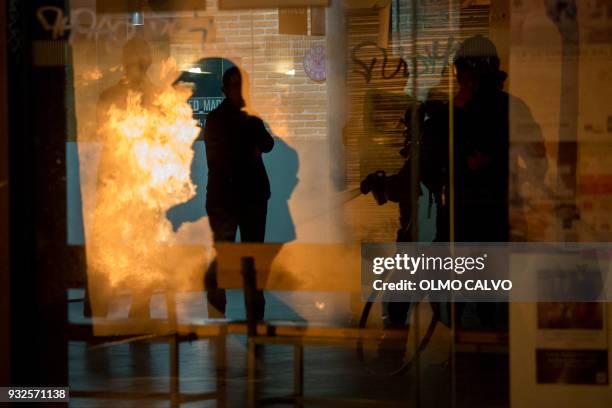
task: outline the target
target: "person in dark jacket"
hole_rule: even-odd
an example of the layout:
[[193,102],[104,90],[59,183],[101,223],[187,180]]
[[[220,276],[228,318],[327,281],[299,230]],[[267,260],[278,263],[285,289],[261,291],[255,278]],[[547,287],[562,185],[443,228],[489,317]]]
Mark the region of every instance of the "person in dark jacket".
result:
[[[231,67],[223,75],[223,91],[226,97],[220,105],[208,115],[204,130],[204,138],[208,168],[208,178],[206,206],[214,242],[234,242],[239,228],[242,242],[264,242],[268,202],[271,195],[269,179],[262,159],[262,154],[271,152],[275,141],[266,129],[262,120],[243,111],[245,104],[242,94],[242,77],[238,67]],[[224,290],[218,288],[216,276],[216,262],[213,262],[205,276],[209,313],[211,317],[225,314],[226,298]],[[255,316],[259,320],[263,319],[265,300],[262,291],[258,291],[256,297],[256,305]]]
[[[527,235],[509,220],[512,214],[515,224],[522,224],[521,199],[518,182],[529,183],[533,189],[545,190],[545,176],[547,169],[547,155],[540,128],[534,120],[528,107],[522,100],[503,91],[503,83],[508,75],[500,69],[500,62],[495,45],[488,39],[479,35],[465,40],[456,52],[453,63],[458,89],[452,97],[453,122],[449,124],[449,96],[440,90],[448,90],[448,83],[431,90],[418,115],[420,121],[418,150],[420,183],[425,186],[436,208],[436,242],[506,242]],[[403,242],[412,239],[404,232],[409,228],[410,211],[413,206],[411,190],[411,165],[407,162],[397,174],[386,176],[383,171],[369,175],[362,184],[362,193],[372,191],[380,205],[388,200],[400,203],[400,227],[397,240]],[[471,328],[496,329],[507,329],[507,304],[482,303],[478,304],[457,303],[456,311],[460,323]],[[383,320],[385,327],[396,328],[409,327],[410,303],[389,303],[384,311]],[[453,170],[452,185],[449,155],[449,136],[453,130]],[[451,216],[451,189],[455,208]],[[448,317],[446,323],[450,325],[450,310],[442,314]],[[442,306],[434,303],[435,312],[439,313]],[[467,304],[471,313],[463,313]]]

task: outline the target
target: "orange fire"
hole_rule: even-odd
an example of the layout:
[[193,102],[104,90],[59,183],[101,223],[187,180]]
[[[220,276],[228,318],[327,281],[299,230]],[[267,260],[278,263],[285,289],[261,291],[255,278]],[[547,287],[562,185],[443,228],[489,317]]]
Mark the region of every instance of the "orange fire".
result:
[[143,98],[141,94],[128,91],[126,107],[111,106],[99,132],[103,145],[96,192],[96,203],[88,245],[88,255],[89,273],[112,287],[135,288],[147,288],[164,283],[173,273],[172,257],[168,255],[172,233],[171,224],[166,218],[166,211],[172,206],[190,199],[196,193],[190,177],[190,167],[193,157],[192,145],[200,130],[193,118],[191,108],[187,101],[190,95],[190,88],[168,87],[157,93],[150,104],[141,103]]

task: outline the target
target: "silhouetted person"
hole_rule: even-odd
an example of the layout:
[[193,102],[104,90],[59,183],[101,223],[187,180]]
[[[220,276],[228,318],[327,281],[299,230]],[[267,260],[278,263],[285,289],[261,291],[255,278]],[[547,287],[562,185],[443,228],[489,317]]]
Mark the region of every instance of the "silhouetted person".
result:
[[128,93],[133,92],[141,96],[141,104],[146,107],[150,107],[158,93],[159,89],[152,83],[147,73],[153,61],[152,51],[147,41],[140,38],[133,38],[125,43],[122,52],[122,63],[124,75],[115,85],[104,90],[100,95],[97,108],[98,118],[98,125],[102,124],[106,119],[105,115],[107,114],[111,105],[115,105],[118,109],[125,109],[127,105]]
[[[122,55],[123,77],[114,85],[104,90],[100,95],[96,109],[98,126],[102,128],[108,119],[109,110],[113,106],[118,109],[123,110],[127,109],[130,93],[139,96],[140,104],[146,108],[153,108],[153,104],[160,90],[152,82],[147,73],[153,61],[152,51],[147,41],[140,38],[132,38],[123,45]],[[128,178],[117,168],[114,155],[114,150],[117,146],[104,140],[98,172],[97,206],[103,207],[114,203],[115,197],[108,183],[129,183]],[[99,265],[93,264],[90,268],[88,289],[94,289],[87,294],[91,296],[95,315],[106,315],[109,290],[108,274],[112,272],[103,268],[111,268],[108,264]],[[90,249],[98,255],[89,254],[90,258],[104,257],[104,252],[109,250],[104,245],[109,242],[113,242],[119,238],[116,233],[94,217],[93,222],[92,235],[89,243]],[[150,303],[152,288],[148,287],[138,287],[133,290],[132,302],[129,313],[131,317],[150,318]],[[90,312],[86,309],[86,315]]]
[[[468,39],[459,47],[453,62],[459,91],[453,96],[454,184],[450,186],[449,141],[449,96],[441,97],[439,90],[434,88],[420,113],[419,180],[427,188],[436,210],[436,234],[434,242],[448,242],[452,239],[457,242],[505,242],[510,240],[509,209],[520,206],[520,195],[516,190],[516,180],[529,183],[536,188],[542,188],[547,166],[545,150],[539,126],[534,121],[525,103],[503,91],[503,83],[507,75],[501,70],[496,48],[491,41],[480,35]],[[373,191],[380,205],[389,199],[409,209],[417,204],[410,202],[410,165],[405,165],[398,174],[388,177],[382,172],[371,174],[362,184],[362,192]],[[505,328],[507,324],[507,305],[502,306],[503,311],[496,311],[496,304],[478,304],[469,319],[480,320],[473,325],[490,328],[499,327]],[[410,303],[390,303],[384,318],[386,327],[407,327]],[[454,194],[454,237],[450,237],[450,200],[451,188]],[[511,125],[520,142],[510,145]],[[465,304],[457,304],[458,315],[461,319]],[[403,211],[400,218],[402,228],[407,225]],[[398,242],[407,240],[398,233]],[[513,123],[509,117],[509,111],[513,111]],[[519,170],[519,158],[524,168]]]
[[[500,63],[495,45],[489,40],[480,35],[466,39],[457,52],[454,61],[458,90],[453,99],[454,119],[454,203],[455,242],[507,242],[510,238],[509,208],[511,191],[515,195],[511,182],[519,172],[519,156],[524,166],[522,180],[537,188],[542,188],[547,167],[545,150],[539,126],[534,122],[529,110],[523,101],[503,91],[503,83],[507,75],[498,68]],[[435,197],[437,212],[436,241],[445,242],[450,241],[449,228],[450,219],[449,206],[449,165],[448,152],[449,124],[448,101],[429,101],[426,105],[427,120],[423,124],[421,150],[421,179]],[[514,134],[518,140],[510,146],[511,126],[515,127]],[[514,113],[511,124],[509,112]]]
[[[449,102],[431,101],[426,108],[428,119],[424,121],[421,148],[421,180],[434,195],[437,211],[435,241],[446,242],[452,239],[456,242],[510,242],[510,211],[517,196],[511,181],[517,177],[520,159],[528,176],[521,178],[536,188],[542,188],[547,167],[545,150],[539,126],[534,122],[527,106],[519,99],[503,91],[503,83],[508,75],[499,69],[500,63],[495,45],[489,40],[481,36],[475,36],[466,40],[457,51],[454,60],[458,90],[452,101],[454,113],[453,131],[454,137],[454,182],[451,187],[449,180]],[[457,303],[458,320],[466,326],[490,329],[498,328],[507,329],[507,304],[475,304]],[[450,236],[450,189],[454,193],[454,237]],[[519,139],[519,143],[510,144],[510,133]],[[510,122],[510,111],[514,116]]]
[[[204,130],[204,136],[208,166],[208,180],[206,202],[206,208],[215,243],[222,242],[234,242],[239,228],[242,242],[264,242],[268,202],[271,195],[269,181],[262,159],[262,154],[272,151],[274,140],[266,129],[262,120],[241,110],[245,104],[242,94],[242,77],[238,68],[232,66],[223,75],[223,91],[226,97],[220,105],[208,115]],[[215,316],[215,311],[225,314],[226,300],[225,291],[218,288],[216,276],[216,264],[214,261],[205,276],[205,283],[209,305],[209,316]],[[262,291],[257,291],[255,316],[259,320],[263,319],[265,300]]]

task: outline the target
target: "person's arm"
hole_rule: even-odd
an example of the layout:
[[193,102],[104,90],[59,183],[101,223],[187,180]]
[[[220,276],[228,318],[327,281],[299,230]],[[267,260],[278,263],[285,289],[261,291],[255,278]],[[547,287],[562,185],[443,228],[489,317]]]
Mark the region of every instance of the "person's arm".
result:
[[263,153],[267,153],[271,151],[274,145],[274,139],[270,134],[265,127],[264,122],[260,118],[253,116],[250,117],[252,129],[255,140],[256,147]]
[[209,168],[213,167],[217,168],[219,164],[223,165],[224,159],[224,150],[222,147],[222,136],[220,126],[221,126],[220,119],[218,116],[218,112],[212,111],[214,112],[209,113],[205,122],[204,128],[201,132],[201,138],[204,142],[206,158]]

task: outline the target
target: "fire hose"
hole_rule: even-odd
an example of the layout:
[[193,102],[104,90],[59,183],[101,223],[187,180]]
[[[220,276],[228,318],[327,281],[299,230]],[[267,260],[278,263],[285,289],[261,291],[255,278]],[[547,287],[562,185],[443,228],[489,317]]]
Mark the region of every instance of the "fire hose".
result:
[[[364,350],[363,340],[360,338],[357,343],[357,353],[358,357],[366,369],[373,374],[391,376],[398,376],[406,374],[412,367],[415,362],[428,345],[434,332],[439,319],[439,311],[435,308],[432,307],[432,317],[428,325],[426,333],[420,341],[411,357],[408,359],[404,358],[401,365],[397,368],[391,369],[385,372],[375,371],[369,368],[368,364],[366,361]],[[374,301],[367,301],[362,311],[359,323],[359,328],[365,329],[367,325],[368,320]],[[408,337],[409,329],[407,326],[406,331],[406,340]],[[386,279],[393,274],[389,273]],[[371,295],[375,293],[373,289]]]

